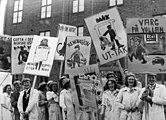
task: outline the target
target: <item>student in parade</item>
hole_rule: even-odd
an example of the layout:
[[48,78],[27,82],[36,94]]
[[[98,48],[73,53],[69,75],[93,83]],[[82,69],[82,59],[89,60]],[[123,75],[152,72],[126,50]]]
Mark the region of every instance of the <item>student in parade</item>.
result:
[[13,110],[12,109],[10,96],[11,94],[11,85],[7,84],[3,89],[3,93],[1,99],[1,110],[2,108],[1,113],[1,120],[12,120],[13,119],[12,116]]
[[118,93],[120,91],[118,90],[117,89],[117,85],[114,77],[112,77],[108,78],[108,79],[105,86],[106,90],[103,92],[102,99],[102,106],[101,115],[105,114],[104,115],[104,120],[119,120],[119,117],[120,113],[119,108],[115,105],[115,101]]
[[20,113],[20,119],[23,120],[21,119],[26,120],[38,120],[38,98],[39,94],[37,90],[36,89],[32,89],[31,86],[31,79],[29,78],[23,78],[22,82],[24,89],[24,90],[20,92],[20,96],[19,97],[17,106]]
[[73,103],[73,99],[71,91],[70,87],[71,89],[70,80],[66,77],[64,77],[60,80],[62,81],[63,89],[60,93],[60,107],[62,107],[63,120],[74,120],[76,119],[74,106]]
[[50,83],[50,87],[49,85],[50,89],[49,87],[50,91],[48,92],[47,93],[47,99],[49,103],[49,120],[62,120],[62,117],[59,104],[59,98],[58,87],[58,83],[54,82]]
[[[146,120],[145,117],[145,116],[149,116],[149,120],[165,120],[164,109],[164,105],[166,105],[166,87],[164,85],[158,84],[156,82],[157,78],[156,80],[157,75],[154,73],[148,73],[147,75],[147,79],[148,85],[144,88],[143,88],[141,92],[137,103],[138,107],[143,107],[143,115],[142,120]],[[148,104],[147,111],[145,111],[145,103],[147,103]]]
[[120,108],[121,112],[120,116],[120,120],[139,120],[141,119],[141,115],[139,110],[136,104],[138,99],[138,97],[140,93],[140,88],[139,90],[136,86],[137,84],[135,75],[132,73],[130,73],[126,75],[125,80],[126,80],[125,83],[126,87],[121,89],[119,92],[118,97],[117,95],[116,103],[119,108]]
[[38,103],[39,107],[39,119],[37,120],[48,120],[48,109],[47,108],[48,102],[46,98],[46,89],[47,91],[46,85],[48,85],[44,82],[43,82],[41,83],[40,83],[38,88],[39,94],[39,99]]
[[14,109],[14,112],[15,120],[20,120],[20,114],[17,107],[17,104],[20,93],[21,87],[21,82],[18,80],[16,80],[13,84],[14,88],[14,92],[12,93],[11,94],[11,104]]

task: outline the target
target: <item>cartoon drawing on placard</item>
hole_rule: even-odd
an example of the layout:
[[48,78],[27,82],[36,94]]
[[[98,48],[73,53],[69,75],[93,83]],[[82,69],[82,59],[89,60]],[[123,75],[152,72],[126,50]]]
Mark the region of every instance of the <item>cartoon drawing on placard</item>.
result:
[[41,66],[43,61],[47,61],[50,50],[50,47],[48,45],[48,39],[42,39],[39,46],[37,46],[35,52],[34,57],[34,61],[36,64],[36,69],[40,70]]
[[82,65],[86,65],[86,57],[85,59],[83,55],[80,51],[80,46],[78,45],[77,44],[74,48],[75,50],[71,55],[69,59],[67,59],[67,65],[72,68],[75,68],[77,64],[78,67],[84,66]]
[[[101,49],[104,51],[106,48],[107,47],[111,47],[111,50],[115,50],[117,45],[118,49],[119,48],[123,47],[125,45],[123,45],[119,42],[121,39],[117,34],[114,26],[115,20],[113,19],[111,19],[100,23],[95,26],[95,30],[96,30],[98,37],[99,35]],[[104,33],[102,32],[105,31]]]
[[18,64],[22,64],[22,63],[27,61],[29,53],[27,50],[25,50],[23,46],[20,46],[20,51],[18,57]]
[[[142,36],[139,36],[132,38],[130,42],[133,42],[132,44],[134,45],[130,47],[129,48],[129,55],[128,56],[131,62],[133,62],[133,56],[136,60],[143,61],[140,63],[145,64],[147,63],[147,61],[145,57],[147,57],[148,54],[147,51],[143,45],[143,38],[140,37]],[[130,50],[131,48],[132,47],[132,50]]]
[[0,47],[0,68],[1,68],[5,70],[11,69],[10,68],[10,64],[11,66],[10,59],[10,54],[5,53],[8,51],[6,50],[4,45],[1,46]]

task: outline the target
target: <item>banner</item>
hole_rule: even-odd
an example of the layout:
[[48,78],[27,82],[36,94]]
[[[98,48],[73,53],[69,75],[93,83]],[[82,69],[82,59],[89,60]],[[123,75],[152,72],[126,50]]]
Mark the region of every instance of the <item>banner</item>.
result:
[[97,64],[95,64],[93,65],[85,66],[77,68],[76,68],[66,71],[66,74],[69,74],[70,78],[70,81],[73,93],[74,102],[76,106],[83,106],[90,107],[85,110],[93,109],[97,108],[96,97],[96,92],[101,91],[102,91],[103,85],[102,87],[102,82],[100,78],[100,74],[99,69]]
[[31,46],[31,45],[33,41],[33,37],[35,36],[13,36],[12,39],[12,74],[22,74],[24,70],[25,64],[28,58],[29,53]]
[[99,58],[100,59],[100,63],[101,65],[111,61],[119,59],[127,55],[127,38],[123,24],[119,14],[117,8],[113,8],[111,9],[110,9],[95,15],[85,19],[85,21],[86,23],[91,36],[95,47]]
[[67,71],[67,70],[75,68],[80,67],[87,65],[89,65],[90,52],[91,44],[91,38],[89,37],[84,36],[82,37],[78,36],[75,36],[71,37],[67,37],[66,49],[65,64],[65,71]]
[[55,52],[57,44],[58,38],[52,37],[46,37],[38,36],[34,36],[34,37],[31,47],[27,62],[26,63],[24,70],[24,73],[29,74],[36,75],[45,76],[49,77],[53,62],[54,56],[55,56]]
[[166,28],[165,23],[166,25],[166,19],[161,17],[155,17],[151,18],[129,18],[127,21],[127,25],[128,45],[128,67],[129,71],[131,71],[137,73],[151,72],[160,73],[166,73],[166,63],[165,65],[166,59],[166,52],[165,45],[166,47],[165,36]]
[[67,36],[77,36],[77,28],[74,26],[62,24],[59,24],[58,37],[58,42],[55,55],[55,59],[58,60],[64,60],[65,53],[66,49],[66,45],[65,41]]
[[0,35],[0,72],[10,72],[11,70],[11,45],[12,37],[7,35]]

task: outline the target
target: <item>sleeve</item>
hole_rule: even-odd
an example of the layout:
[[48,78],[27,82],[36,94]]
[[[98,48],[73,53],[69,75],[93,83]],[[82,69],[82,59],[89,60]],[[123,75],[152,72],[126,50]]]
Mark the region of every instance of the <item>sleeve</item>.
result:
[[42,99],[41,93],[39,93],[38,98],[39,102],[38,100],[39,104],[38,102],[39,106],[41,106],[45,105],[45,100]]
[[160,91],[161,95],[160,96],[154,95],[152,98],[152,102],[156,104],[162,105],[166,105],[166,87],[163,85],[160,86]]
[[17,107],[19,112],[22,113],[23,113],[22,98],[23,94],[22,92],[21,92],[18,99]]
[[102,105],[105,106],[106,106],[106,105],[107,101],[106,103],[107,99],[105,91],[102,96]]
[[108,30],[102,35],[105,36],[108,34]]
[[6,99],[5,98],[5,94],[2,94],[1,101],[1,105],[4,104],[5,104]]
[[61,92],[60,95],[60,102],[59,100],[60,108],[61,106],[64,110],[66,107],[65,102],[64,98],[65,99],[64,95],[65,97],[65,93],[63,92]]
[[38,104],[39,94],[39,93],[35,88],[32,94],[32,97],[30,97],[29,103],[26,109],[26,112],[30,112],[33,108],[34,106]]
[[46,95],[47,100],[51,100],[52,98],[52,93],[51,92],[47,92]]
[[19,102],[14,99],[14,94],[12,93],[10,98],[11,100],[11,106],[15,108],[17,107],[17,102]]
[[120,90],[115,101],[115,103],[117,106],[118,107],[122,109],[124,109],[124,105],[122,104],[123,96],[123,90]]

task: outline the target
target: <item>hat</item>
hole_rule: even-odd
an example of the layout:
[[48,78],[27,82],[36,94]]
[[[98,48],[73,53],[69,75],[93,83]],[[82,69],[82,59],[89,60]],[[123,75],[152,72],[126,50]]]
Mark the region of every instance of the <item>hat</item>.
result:
[[115,77],[115,73],[112,71],[108,73],[107,73],[106,77],[108,80],[111,76],[114,77]]
[[13,82],[13,84],[14,86],[21,83],[19,80],[17,80]]
[[111,77],[111,78],[108,79],[108,81],[111,81],[116,82],[116,79]]
[[47,83],[48,86],[50,84],[54,81],[51,80],[50,79]]
[[147,75],[150,76],[157,76],[157,74],[152,72],[148,72]]
[[38,90],[44,90],[47,84],[45,82],[41,82],[38,87]]
[[131,76],[134,76],[132,77],[136,78],[135,74],[134,74],[130,72],[126,75],[126,79],[127,78]]
[[22,83],[27,82],[25,81],[30,81],[31,83],[31,79],[29,78],[23,78]]
[[70,79],[67,78],[62,80],[62,83],[63,87],[66,83],[70,82]]

